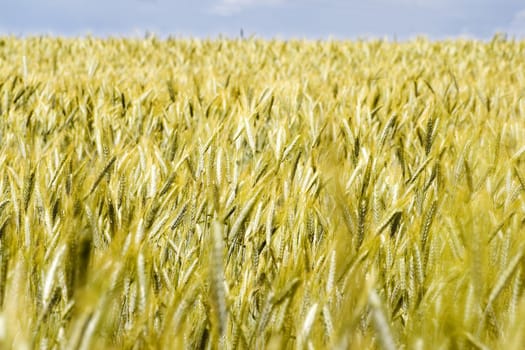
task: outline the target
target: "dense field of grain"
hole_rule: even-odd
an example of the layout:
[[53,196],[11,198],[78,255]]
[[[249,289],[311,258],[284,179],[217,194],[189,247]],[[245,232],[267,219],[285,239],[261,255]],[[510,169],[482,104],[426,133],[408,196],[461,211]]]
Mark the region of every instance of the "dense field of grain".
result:
[[488,42],[461,40],[438,42],[419,39],[403,43],[376,41],[321,41],[209,40],[6,38],[0,38],[0,341],[1,348],[80,349],[122,348],[225,349],[263,348],[332,349],[520,348],[525,341],[525,43],[497,37]]

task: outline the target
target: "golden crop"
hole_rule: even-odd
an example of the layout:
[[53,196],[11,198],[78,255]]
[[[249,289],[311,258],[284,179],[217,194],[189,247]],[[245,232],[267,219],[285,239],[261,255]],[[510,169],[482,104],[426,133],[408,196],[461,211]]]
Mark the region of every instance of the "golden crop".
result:
[[422,39],[401,43],[378,41],[327,41],[135,39],[0,38],[0,341],[2,348],[79,349],[125,348],[220,349],[270,348],[337,349],[521,348],[525,340],[525,227],[525,43],[497,37],[488,42],[461,40],[434,42]]

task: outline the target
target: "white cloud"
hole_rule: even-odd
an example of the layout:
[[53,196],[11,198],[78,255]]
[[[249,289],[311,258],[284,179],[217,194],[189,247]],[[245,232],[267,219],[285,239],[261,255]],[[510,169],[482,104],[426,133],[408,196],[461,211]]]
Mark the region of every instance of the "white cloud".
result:
[[432,11],[432,10],[453,12],[462,9],[467,1],[463,0],[371,0],[377,3],[387,5],[397,5],[401,7],[408,8],[427,10]]
[[211,8],[211,12],[223,16],[231,16],[239,13],[248,8],[260,7],[267,6],[275,6],[284,3],[284,0],[221,0]]
[[503,29],[504,32],[510,35],[520,37],[525,37],[525,9],[523,9],[515,14],[512,20],[508,26],[504,28]]

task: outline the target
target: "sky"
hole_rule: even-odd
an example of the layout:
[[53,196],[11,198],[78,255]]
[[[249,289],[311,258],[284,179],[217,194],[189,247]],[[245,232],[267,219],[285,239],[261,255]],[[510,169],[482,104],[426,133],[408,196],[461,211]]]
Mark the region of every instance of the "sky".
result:
[[509,37],[525,38],[525,0],[314,0],[205,0],[201,1],[163,0],[0,0],[0,35],[10,34],[19,36],[42,35],[80,36],[89,34],[96,36],[142,36],[148,33],[160,36],[213,38],[218,36],[239,37],[242,28],[245,37],[253,36],[266,38],[349,39],[387,38],[392,40],[403,40],[423,35],[433,39],[460,37],[470,37],[489,40],[495,33],[506,33]]

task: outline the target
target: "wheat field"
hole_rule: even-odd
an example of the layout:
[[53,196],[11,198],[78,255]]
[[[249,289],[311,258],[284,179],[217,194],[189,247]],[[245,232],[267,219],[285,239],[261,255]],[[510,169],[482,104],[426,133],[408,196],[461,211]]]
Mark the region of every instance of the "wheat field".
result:
[[519,349],[525,344],[525,42],[498,36],[486,42],[463,39],[434,42],[421,37],[407,42],[306,40],[112,38],[1,37],[0,46],[0,347],[7,349]]

